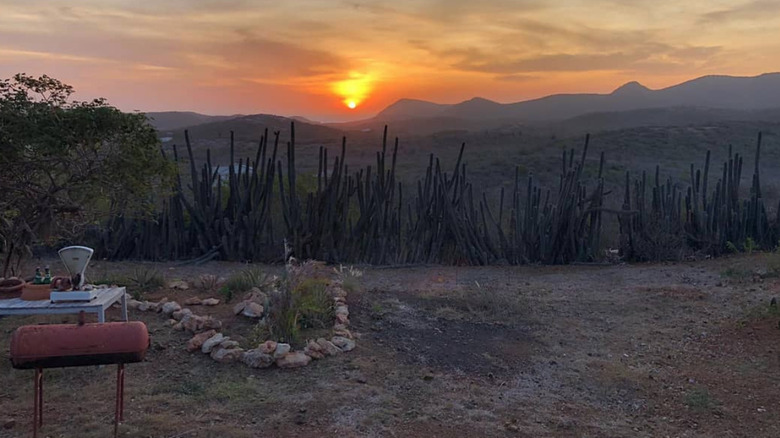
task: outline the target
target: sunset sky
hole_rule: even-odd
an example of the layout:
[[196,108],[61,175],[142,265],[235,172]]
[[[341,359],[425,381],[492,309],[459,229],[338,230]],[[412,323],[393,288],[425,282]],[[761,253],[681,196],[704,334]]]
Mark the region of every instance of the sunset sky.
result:
[[270,113],[333,120],[367,118],[403,96],[450,104],[478,96],[502,102],[513,102],[560,92],[608,92],[627,81],[637,80],[654,89],[708,74],[752,75],[780,70],[780,0],[664,0],[642,1],[600,0],[517,1],[509,0],[420,0],[368,1],[114,0],[22,1],[0,0],[0,78],[7,78],[15,73],[48,74],[76,87],[80,99],[102,96],[123,110],[191,110],[209,114]]

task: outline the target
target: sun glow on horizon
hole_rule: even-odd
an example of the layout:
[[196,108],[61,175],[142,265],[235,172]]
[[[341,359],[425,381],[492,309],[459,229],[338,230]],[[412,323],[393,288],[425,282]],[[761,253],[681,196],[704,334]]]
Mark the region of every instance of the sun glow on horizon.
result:
[[363,74],[355,72],[350,72],[348,78],[334,83],[332,87],[332,91],[343,99],[342,101],[349,109],[354,109],[362,102],[368,98],[371,91],[373,79],[370,74]]

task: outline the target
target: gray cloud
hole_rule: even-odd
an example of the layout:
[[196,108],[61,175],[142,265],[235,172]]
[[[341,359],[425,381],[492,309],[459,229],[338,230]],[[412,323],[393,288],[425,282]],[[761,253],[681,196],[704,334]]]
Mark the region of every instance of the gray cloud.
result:
[[[596,52],[576,54],[564,53],[515,58],[494,53],[488,53],[475,49],[464,49],[447,51],[441,53],[448,56],[459,56],[460,60],[453,63],[452,67],[460,70],[490,73],[509,76],[526,73],[559,71],[574,72],[604,70],[620,70],[633,69],[643,62],[678,64],[709,58],[719,51],[719,47],[673,47],[659,43],[655,44],[651,43],[624,50],[604,53]],[[659,61],[660,57],[666,61]]]
[[700,23],[711,24],[742,20],[750,20],[771,19],[776,18],[780,12],[780,2],[776,0],[755,0],[750,2],[730,8],[704,14],[700,19]]

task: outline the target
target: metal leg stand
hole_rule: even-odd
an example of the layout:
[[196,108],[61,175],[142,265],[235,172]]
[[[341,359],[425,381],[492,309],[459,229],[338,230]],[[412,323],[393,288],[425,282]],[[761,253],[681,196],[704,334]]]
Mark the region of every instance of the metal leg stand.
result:
[[43,393],[43,376],[41,368],[36,368],[34,380],[34,407],[33,430],[33,438],[37,438],[38,429],[42,426]]
[[115,414],[114,437],[116,438],[118,435],[118,427],[119,423],[123,421],[123,412],[124,390],[124,364],[118,364],[117,373],[117,381]]

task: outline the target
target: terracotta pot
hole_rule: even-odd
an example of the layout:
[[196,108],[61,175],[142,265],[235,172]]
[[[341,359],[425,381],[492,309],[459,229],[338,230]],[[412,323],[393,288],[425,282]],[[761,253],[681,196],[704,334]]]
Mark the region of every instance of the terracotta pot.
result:
[[30,283],[26,283],[22,289],[21,298],[23,300],[31,301],[46,300],[50,299],[51,288],[51,284],[40,284],[38,285]]
[[20,297],[25,283],[23,280],[13,277],[12,278],[6,279],[0,281],[0,299],[5,299],[16,298]]

